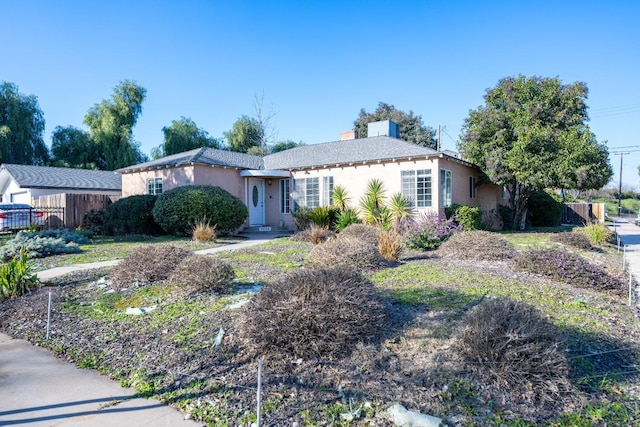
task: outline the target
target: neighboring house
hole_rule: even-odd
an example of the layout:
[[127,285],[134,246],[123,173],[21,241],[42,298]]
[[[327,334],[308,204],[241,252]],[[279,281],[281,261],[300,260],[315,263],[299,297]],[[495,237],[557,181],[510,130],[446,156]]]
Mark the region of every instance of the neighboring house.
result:
[[312,207],[332,205],[331,193],[335,186],[345,186],[355,208],[365,191],[368,182],[375,177],[383,182],[388,195],[400,192],[410,199],[416,211],[434,211],[442,214],[445,206],[452,204],[476,205],[486,211],[493,209],[504,202],[502,188],[491,184],[479,185],[480,169],[450,153],[440,152],[398,139],[398,125],[389,121],[369,123],[369,137],[358,139],[353,131],[343,132],[340,141],[298,147],[262,157],[208,148],[201,148],[121,169],[123,197],[138,194],[158,194],[173,188],[186,185],[215,185],[223,188],[244,201],[250,211],[246,226],[284,226],[295,229],[292,213],[296,206]]
[[71,194],[98,194],[120,197],[122,188],[122,175],[111,171],[101,171],[81,169],[50,167],[12,164],[1,164],[0,169],[0,185],[1,201],[5,203],[11,202],[33,204],[41,196],[64,193]]

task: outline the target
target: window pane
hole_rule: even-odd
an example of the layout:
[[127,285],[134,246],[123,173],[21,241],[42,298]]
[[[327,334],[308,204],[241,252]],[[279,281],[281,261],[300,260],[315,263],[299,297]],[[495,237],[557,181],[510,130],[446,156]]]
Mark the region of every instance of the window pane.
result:
[[432,203],[432,189],[431,170],[417,170],[416,173],[416,197],[417,207],[431,207]]
[[416,171],[401,171],[401,192],[404,197],[411,202],[411,207],[416,207]]
[[307,178],[305,183],[306,187],[306,206],[311,209],[319,206],[319,178]]
[[452,172],[448,170],[441,169],[440,174],[441,201],[441,207],[451,206],[452,202]]
[[305,197],[306,191],[306,181],[303,177],[302,179],[293,179],[293,196],[294,204],[293,209],[295,210],[299,206],[306,206],[306,201]]
[[286,214],[291,212],[290,188],[290,179],[280,179],[280,213]]
[[323,206],[329,206],[333,205],[333,176],[323,177]]

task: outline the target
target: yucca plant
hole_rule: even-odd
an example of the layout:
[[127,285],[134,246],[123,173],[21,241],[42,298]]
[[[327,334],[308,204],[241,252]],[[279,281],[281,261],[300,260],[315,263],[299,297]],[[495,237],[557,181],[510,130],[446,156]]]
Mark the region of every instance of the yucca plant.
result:
[[377,225],[387,229],[390,226],[392,217],[390,212],[386,205],[385,205],[387,197],[383,182],[374,178],[368,182],[366,191],[360,202],[360,210],[362,217],[363,223],[371,225]]
[[392,217],[394,226],[398,226],[400,222],[403,218],[409,218],[412,214],[412,202],[400,192],[392,194],[388,204],[388,209]]
[[19,256],[15,257],[7,263],[0,266],[0,298],[15,298],[29,292],[31,287],[36,285],[38,281],[36,274],[31,272],[33,266],[29,261],[28,254],[25,247],[22,247]]
[[348,195],[347,189],[341,186],[335,186],[332,193],[333,201],[333,206],[339,210],[342,213],[348,210],[351,199]]

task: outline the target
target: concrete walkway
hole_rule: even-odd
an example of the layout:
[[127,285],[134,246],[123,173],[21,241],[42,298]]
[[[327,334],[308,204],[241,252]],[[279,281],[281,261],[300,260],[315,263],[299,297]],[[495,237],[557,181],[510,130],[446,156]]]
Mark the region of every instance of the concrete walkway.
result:
[[[37,276],[40,281],[45,282],[53,278],[77,271],[117,265],[121,261],[120,259],[107,261],[83,264],[75,264],[67,266],[56,267],[38,272]],[[252,234],[247,236],[247,240],[220,246],[213,248],[195,251],[196,254],[209,254],[231,250],[236,250],[264,243],[274,238],[280,236],[275,234],[271,235],[263,233],[261,234]]]
[[[134,398],[135,390],[121,387],[118,383],[92,370],[82,369],[55,357],[50,351],[0,333],[0,426],[25,425],[39,427],[51,426],[72,427],[98,426],[103,427],[193,427],[203,425],[183,418],[180,412],[154,399]],[[53,268],[38,273],[38,278],[43,281],[75,271],[114,265],[120,261],[110,261]],[[257,234],[249,236],[249,240],[195,252],[201,254],[209,254],[222,251],[235,250],[267,242],[278,235]]]
[[626,267],[631,274],[634,280],[639,286],[635,287],[633,298],[640,309],[640,227],[624,218],[613,218],[613,219],[613,225],[609,228],[614,231],[620,239],[620,250],[624,255],[625,263]]

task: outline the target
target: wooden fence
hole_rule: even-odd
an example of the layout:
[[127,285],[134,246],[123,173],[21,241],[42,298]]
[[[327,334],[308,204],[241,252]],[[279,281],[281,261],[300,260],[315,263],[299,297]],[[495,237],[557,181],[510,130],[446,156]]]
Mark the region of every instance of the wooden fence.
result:
[[119,196],[115,196],[92,194],[80,194],[62,193],[52,195],[40,196],[35,203],[35,208],[59,208],[63,214],[62,218],[52,215],[45,219],[47,228],[65,227],[70,230],[76,229],[77,227],[82,225],[82,221],[86,213],[92,210],[104,210],[107,206],[120,198]]
[[562,219],[562,224],[567,224],[582,225],[594,222],[604,222],[605,218],[606,207],[604,203],[566,203]]

